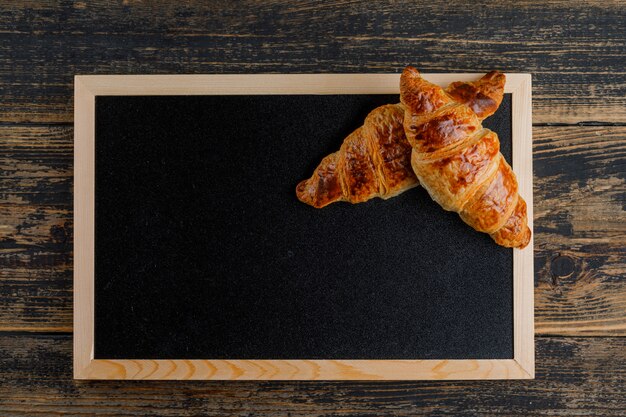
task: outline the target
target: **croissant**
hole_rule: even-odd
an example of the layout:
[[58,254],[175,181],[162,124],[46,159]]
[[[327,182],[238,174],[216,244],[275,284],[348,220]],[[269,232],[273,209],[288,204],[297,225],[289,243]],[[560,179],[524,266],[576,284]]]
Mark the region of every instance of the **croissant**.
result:
[[[411,146],[407,140],[403,124],[404,118],[404,105],[400,103],[381,106],[375,109],[367,116],[364,124],[346,137],[339,151],[325,157],[316,169],[312,177],[299,183],[296,189],[297,196],[300,200],[317,208],[321,208],[333,202],[344,201],[359,203],[377,197],[388,199],[418,185],[418,181],[411,165]],[[446,90],[452,98],[460,103],[465,103],[483,118],[495,113],[503,98],[504,82],[501,74],[494,71],[476,82],[459,82],[451,84]]]
[[[480,104],[484,99],[471,87],[447,91],[423,79],[415,68],[409,66],[402,72],[400,85],[401,101],[405,105],[404,122],[406,137],[412,147],[411,164],[420,183],[428,192],[432,198],[446,210],[457,212],[466,223],[478,231],[487,233],[501,246],[523,248],[528,244],[531,234],[527,221],[526,203],[518,193],[518,184],[514,173],[500,152],[500,145],[497,133],[482,127],[482,121],[485,116],[484,106]],[[503,74],[491,73],[486,75],[492,85],[504,85],[505,79]],[[458,101],[459,95],[475,98]]]
[[374,197],[389,198],[418,185],[410,160],[411,147],[406,139],[402,122],[404,118],[404,108],[400,104],[382,105],[374,110],[366,117],[364,125],[358,128],[346,137],[339,151],[326,156],[321,162],[310,179],[300,182],[296,189],[297,196],[302,201],[319,209],[335,201],[348,201],[352,203],[364,202]]

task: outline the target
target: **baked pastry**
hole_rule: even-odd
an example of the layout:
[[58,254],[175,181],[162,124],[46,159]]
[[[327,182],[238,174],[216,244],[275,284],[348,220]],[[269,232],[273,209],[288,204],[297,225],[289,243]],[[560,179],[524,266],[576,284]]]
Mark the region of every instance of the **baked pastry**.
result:
[[[346,201],[352,203],[360,203],[375,197],[388,199],[418,185],[417,179],[411,166],[411,147],[406,138],[403,124],[405,107],[401,104],[391,104],[376,108],[367,117],[364,124],[348,136],[338,152],[329,155],[322,160],[310,179],[302,181],[296,188],[296,194],[300,200],[315,207],[320,208],[337,201]],[[494,71],[474,83],[459,82],[451,84],[446,91],[454,100],[468,105],[483,118],[495,113],[502,100],[504,84],[502,75]]]
[[345,138],[340,150],[325,157],[321,162],[310,179],[300,182],[296,188],[296,194],[300,200],[315,207],[320,208],[337,201],[347,201],[353,203],[360,203],[375,197],[386,199],[418,185],[410,160],[411,147],[407,141],[402,123],[404,118],[404,107],[399,104],[391,104],[378,107],[368,114],[364,124]]
[[[457,212],[466,223],[478,231],[487,233],[501,246],[523,248],[528,244],[531,234],[527,221],[526,203],[519,194],[516,176],[500,152],[500,145],[497,133],[482,127],[482,121],[494,106],[500,105],[496,95],[482,94],[471,83],[462,89],[445,90],[423,79],[416,68],[408,67],[402,72],[400,88],[402,103],[405,107],[404,126],[406,137],[412,148],[411,164],[419,181],[434,200],[447,210]],[[504,74],[490,73],[484,77],[495,91],[500,91],[505,82]]]

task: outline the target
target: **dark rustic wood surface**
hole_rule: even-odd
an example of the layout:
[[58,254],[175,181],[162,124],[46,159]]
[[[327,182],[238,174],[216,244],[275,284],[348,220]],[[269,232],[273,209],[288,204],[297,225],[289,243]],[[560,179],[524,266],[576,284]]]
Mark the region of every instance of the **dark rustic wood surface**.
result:
[[78,414],[103,416],[140,415],[172,415],[251,416],[255,415],[308,416],[347,415],[370,416],[390,415],[413,416],[417,414],[465,416],[487,415],[530,416],[545,414],[560,416],[589,415],[624,416],[626,390],[626,338],[571,338],[553,337],[539,338],[537,342],[537,379],[513,381],[449,382],[261,382],[239,381],[230,382],[176,381],[71,381],[71,337],[67,335],[9,335],[0,336],[0,392],[0,415]]
[[[626,1],[475,2],[471,7],[456,1],[413,2],[287,1],[230,2],[48,1],[0,2],[0,284],[0,415],[78,414],[127,415],[265,415],[414,415],[420,413],[458,415],[623,415],[626,407],[626,70]],[[246,383],[74,382],[71,378],[72,285],[72,76],[77,73],[399,72],[409,62],[428,72],[505,70],[533,73],[534,139],[537,381],[444,383]]]
[[624,81],[624,34],[626,30],[626,9],[622,1],[604,0],[578,1],[480,1],[468,3],[444,0],[423,2],[277,1],[159,1],[49,1],[7,2],[0,12],[0,83],[4,89],[0,120],[24,122],[71,122],[72,76],[78,73],[215,73],[266,72],[398,72],[410,62],[426,72],[485,71],[496,68],[504,71],[533,73],[535,123],[597,121],[622,122],[626,119],[626,85]]

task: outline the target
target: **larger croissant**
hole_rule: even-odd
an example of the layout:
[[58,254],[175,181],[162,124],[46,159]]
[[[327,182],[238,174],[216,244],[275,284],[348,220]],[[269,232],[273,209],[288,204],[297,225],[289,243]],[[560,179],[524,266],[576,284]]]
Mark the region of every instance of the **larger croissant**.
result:
[[497,134],[482,126],[483,114],[473,106],[458,102],[453,94],[423,79],[414,67],[406,67],[401,76],[401,101],[405,107],[404,126],[407,139],[412,147],[411,164],[421,184],[435,201],[447,210],[457,212],[465,222],[477,230],[489,234],[500,246],[524,248],[528,243],[531,235],[527,222],[526,203],[518,193],[518,184],[512,169],[499,151],[499,140]]
[[[411,146],[407,140],[403,124],[405,107],[402,103],[381,106],[373,110],[367,117],[364,124],[349,135],[344,141],[339,151],[329,155],[323,159],[310,178],[301,182],[296,189],[296,194],[300,200],[317,208],[339,201],[358,203],[377,197],[388,199],[418,185],[418,181],[411,165]],[[504,75],[494,71],[486,75],[476,82],[462,82],[452,83],[446,91],[457,102],[467,104],[483,119],[495,113],[503,98],[504,84]]]

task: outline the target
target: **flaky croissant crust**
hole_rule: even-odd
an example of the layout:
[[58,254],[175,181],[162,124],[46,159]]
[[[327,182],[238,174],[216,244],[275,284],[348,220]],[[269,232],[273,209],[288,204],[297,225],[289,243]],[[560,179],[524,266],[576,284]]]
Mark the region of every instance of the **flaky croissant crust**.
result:
[[[415,68],[407,66],[401,77],[401,101],[405,106],[404,126],[407,139],[412,148],[411,164],[420,183],[444,209],[457,212],[465,222],[477,230],[489,234],[499,245],[522,248],[528,244],[531,234],[527,225],[526,202],[518,195],[518,183],[513,171],[500,152],[498,134],[482,127],[482,121],[486,114],[479,102],[490,99],[473,94],[474,99],[457,101],[458,97],[423,79]],[[503,91],[505,79],[504,74],[490,73],[485,76],[495,90]],[[472,96],[471,86],[460,93]]]
[[403,126],[404,108],[400,103],[381,106],[373,110],[367,117],[364,124],[349,135],[344,141],[340,150],[325,157],[319,165],[310,179],[302,181],[296,188],[296,194],[300,200],[315,207],[320,208],[337,201],[347,201],[353,203],[359,203],[375,197],[386,199],[418,185],[410,160],[411,148],[406,139]]

